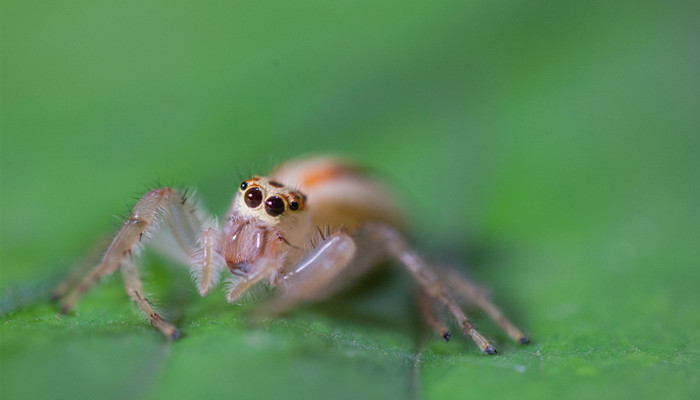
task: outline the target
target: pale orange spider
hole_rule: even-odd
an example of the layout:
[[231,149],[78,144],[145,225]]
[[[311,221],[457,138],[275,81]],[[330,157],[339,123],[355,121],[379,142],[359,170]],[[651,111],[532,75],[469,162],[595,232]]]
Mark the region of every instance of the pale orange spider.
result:
[[225,219],[223,230],[218,229],[216,220],[205,215],[186,195],[171,188],[152,189],[138,201],[125,225],[115,237],[99,264],[80,279],[68,279],[54,290],[55,299],[62,298],[61,311],[67,314],[75,305],[81,296],[103,276],[111,274],[121,267],[127,293],[162,333],[173,340],[179,337],[179,331],[156,312],[142,292],[142,283],[132,255],[136,248],[152,236],[161,249],[171,256],[179,252],[189,264],[192,275],[202,296],[207,295],[217,284],[226,266],[230,272],[227,300],[233,304],[254,284],[265,281],[280,290],[266,305],[277,314],[301,302],[325,299],[358,275],[384,260],[391,259],[407,270],[418,286],[420,311],[431,328],[446,340],[450,339],[450,332],[439,316],[438,308],[445,306],[464,332],[487,354],[495,354],[496,350],[473,326],[456,300],[459,296],[480,307],[516,341],[525,345],[529,341],[475,285],[453,270],[430,265],[411,249],[398,230],[401,217],[394,199],[381,183],[364,174],[353,163],[333,157],[317,157],[290,161],[276,168],[269,178],[257,176],[242,182]]

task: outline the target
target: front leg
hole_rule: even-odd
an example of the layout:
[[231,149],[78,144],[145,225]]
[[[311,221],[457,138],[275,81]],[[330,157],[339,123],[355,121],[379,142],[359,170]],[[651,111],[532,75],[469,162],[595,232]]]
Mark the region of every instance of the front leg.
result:
[[280,294],[268,301],[260,311],[264,314],[278,314],[292,308],[296,304],[306,301],[325,299],[341,286],[338,278],[341,273],[348,268],[355,257],[357,248],[354,239],[342,232],[335,232],[326,238],[294,265],[277,275],[273,283],[280,288]]
[[[152,231],[153,226],[157,227],[162,221],[162,217],[167,211],[171,199],[176,192],[171,187],[149,191],[139,200],[133,210],[129,219],[113,240],[99,264],[90,270],[67,295],[61,303],[60,309],[64,313],[70,312],[83,294],[102,277],[114,273],[122,263],[127,255],[131,254],[135,246],[139,244],[144,235],[148,236]],[[63,292],[68,289],[68,285],[61,285]],[[64,294],[60,290],[55,296],[59,297]]]
[[[133,210],[129,219],[115,237],[99,264],[94,267],[75,284],[71,278],[57,287],[53,294],[57,298],[64,297],[59,309],[64,313],[70,312],[83,294],[102,277],[114,273],[121,266],[126,291],[149,319],[167,337],[175,339],[178,335],[177,330],[155,312],[143,294],[141,280],[132,259],[134,251],[145,239],[155,234],[159,227],[166,226],[174,239],[175,247],[188,256],[193,254],[196,244],[195,232],[201,231],[202,224],[187,196],[178,192],[171,188],[163,188],[150,191],[139,200]],[[214,236],[210,230],[203,234],[204,249],[210,248],[206,238]],[[212,273],[206,273],[206,288],[213,282]],[[205,269],[209,270],[214,262],[205,262]],[[177,250],[170,247],[162,250],[172,251]]]
[[123,278],[126,292],[130,297],[139,307],[147,317],[153,326],[157,328],[168,338],[174,340],[178,339],[180,335],[179,330],[159,315],[153,308],[151,304],[143,293],[142,282],[139,275],[138,270],[131,257],[126,257],[121,267],[121,271]]

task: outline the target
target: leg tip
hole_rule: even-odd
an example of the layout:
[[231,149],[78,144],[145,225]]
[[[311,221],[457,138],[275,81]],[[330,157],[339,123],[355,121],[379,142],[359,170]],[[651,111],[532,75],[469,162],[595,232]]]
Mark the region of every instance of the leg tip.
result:
[[451,332],[449,330],[445,330],[442,335],[443,339],[444,337],[445,342],[449,342],[449,341],[451,337]]
[[497,352],[495,348],[493,346],[489,345],[484,351],[487,355],[493,355],[497,354]]
[[174,341],[179,339],[181,335],[180,331],[177,329],[175,329],[168,337],[169,339]]
[[518,339],[518,343],[525,345],[529,344],[530,343],[530,339],[526,337],[520,337],[522,338]]

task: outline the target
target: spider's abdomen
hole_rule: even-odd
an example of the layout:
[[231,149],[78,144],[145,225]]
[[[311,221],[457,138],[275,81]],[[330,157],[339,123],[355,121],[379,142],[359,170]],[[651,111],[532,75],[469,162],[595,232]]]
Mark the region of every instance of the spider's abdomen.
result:
[[307,206],[312,215],[313,225],[318,227],[343,228],[351,231],[368,222],[383,222],[395,226],[400,226],[403,219],[401,210],[393,194],[383,184],[349,161],[334,157],[317,157],[294,160],[283,164],[276,168],[271,177],[298,189],[308,197]]

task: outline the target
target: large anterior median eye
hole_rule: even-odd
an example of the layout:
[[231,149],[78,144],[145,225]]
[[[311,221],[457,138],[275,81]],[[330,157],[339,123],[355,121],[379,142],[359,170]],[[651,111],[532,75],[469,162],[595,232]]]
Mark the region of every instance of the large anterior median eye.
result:
[[262,191],[258,187],[253,187],[248,190],[244,193],[245,201],[246,205],[250,208],[256,208],[261,204],[263,197]]
[[268,198],[265,202],[265,209],[267,213],[271,216],[277,216],[283,213],[285,209],[285,203],[281,198],[277,196],[273,196]]

